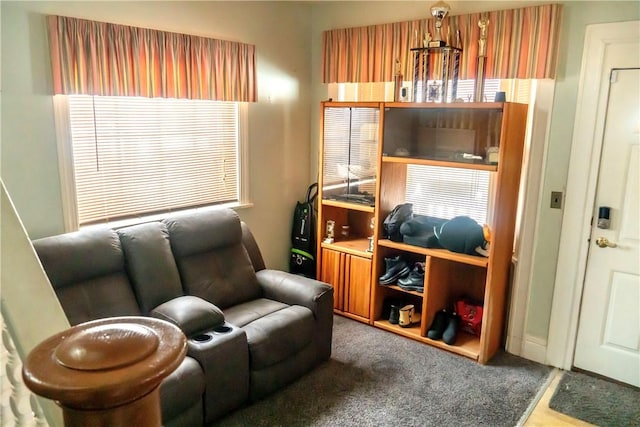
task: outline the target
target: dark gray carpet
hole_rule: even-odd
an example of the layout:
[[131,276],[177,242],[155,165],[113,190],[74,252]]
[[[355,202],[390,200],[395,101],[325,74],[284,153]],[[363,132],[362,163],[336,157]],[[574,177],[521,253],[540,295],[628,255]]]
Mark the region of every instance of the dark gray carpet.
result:
[[391,426],[395,427],[426,426],[514,426],[547,378],[551,368],[504,353],[497,354],[487,366],[480,365],[468,359],[335,315],[334,326],[333,353],[331,359],[286,388],[263,400],[232,413],[217,424],[223,426]]
[[613,427],[634,426],[640,426],[640,389],[618,384],[577,372],[565,372],[549,404],[549,408],[573,417],[602,427],[609,426]]

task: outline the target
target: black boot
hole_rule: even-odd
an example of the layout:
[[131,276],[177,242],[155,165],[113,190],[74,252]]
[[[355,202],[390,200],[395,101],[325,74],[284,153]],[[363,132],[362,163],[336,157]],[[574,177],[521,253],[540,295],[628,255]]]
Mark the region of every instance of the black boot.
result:
[[460,317],[456,313],[449,315],[447,326],[442,335],[442,338],[445,343],[449,345],[453,345],[455,343],[460,323]]
[[396,282],[398,278],[410,272],[410,268],[407,263],[407,262],[400,258],[400,256],[397,256],[393,258],[384,258],[385,262],[386,268],[385,274],[379,278],[379,283],[382,285],[388,285]]
[[427,333],[427,337],[431,339],[436,340],[441,339],[444,331],[447,326],[448,322],[448,313],[443,310],[438,312],[437,312],[431,325]]
[[408,290],[412,291],[423,292],[424,290],[425,263],[421,262],[415,262],[414,267],[408,275],[398,279],[398,286],[404,290]]
[[395,304],[392,304],[391,306],[389,318],[389,323],[394,324],[399,324],[399,314],[400,306]]

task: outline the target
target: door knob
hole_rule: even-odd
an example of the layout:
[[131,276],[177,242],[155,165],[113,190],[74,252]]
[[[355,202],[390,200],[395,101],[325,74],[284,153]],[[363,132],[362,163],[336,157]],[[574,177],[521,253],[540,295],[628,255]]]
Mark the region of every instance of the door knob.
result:
[[613,248],[617,247],[617,244],[609,241],[607,238],[603,237],[598,237],[596,240],[596,244],[601,248],[609,247]]

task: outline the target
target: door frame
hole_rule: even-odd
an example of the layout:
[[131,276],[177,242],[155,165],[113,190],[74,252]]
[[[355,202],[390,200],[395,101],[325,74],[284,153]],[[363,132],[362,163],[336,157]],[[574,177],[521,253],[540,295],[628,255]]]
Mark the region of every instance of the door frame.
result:
[[546,363],[567,370],[572,369],[574,356],[591,229],[591,222],[603,141],[606,108],[608,100],[608,90],[609,70],[604,67],[605,56],[610,45],[636,42],[640,40],[640,21],[587,25],[586,30],[569,167],[567,185],[565,210],[563,216],[560,243],[547,345]]

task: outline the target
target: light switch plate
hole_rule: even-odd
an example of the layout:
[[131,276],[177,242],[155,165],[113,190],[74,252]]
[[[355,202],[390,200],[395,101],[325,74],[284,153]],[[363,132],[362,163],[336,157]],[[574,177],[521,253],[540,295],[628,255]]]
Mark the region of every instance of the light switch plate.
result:
[[551,193],[551,198],[550,207],[556,209],[562,209],[562,206],[563,192],[553,191]]

